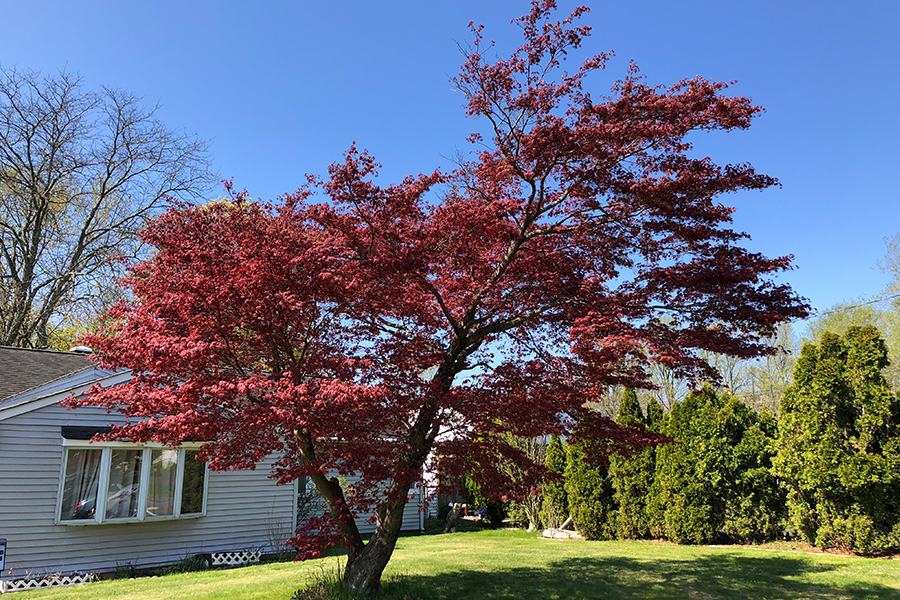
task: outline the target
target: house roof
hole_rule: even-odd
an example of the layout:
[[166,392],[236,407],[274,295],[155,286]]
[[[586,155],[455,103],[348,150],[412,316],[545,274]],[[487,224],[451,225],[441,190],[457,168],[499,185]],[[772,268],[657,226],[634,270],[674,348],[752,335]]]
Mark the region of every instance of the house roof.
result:
[[0,347],[0,421],[39,409],[60,402],[69,396],[82,394],[95,385],[106,387],[126,382],[132,377],[129,369],[105,370],[100,368],[83,354]]
[[84,354],[6,347],[0,347],[0,405],[4,400],[77,373],[95,367]]

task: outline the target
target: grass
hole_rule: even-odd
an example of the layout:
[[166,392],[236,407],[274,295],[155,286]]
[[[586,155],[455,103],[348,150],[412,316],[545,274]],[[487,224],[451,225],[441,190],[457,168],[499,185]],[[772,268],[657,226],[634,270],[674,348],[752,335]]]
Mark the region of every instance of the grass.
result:
[[[397,591],[426,599],[482,598],[487,599],[572,599],[615,598],[640,600],[737,598],[744,599],[900,599],[900,560],[851,557],[744,547],[695,547],[647,542],[596,542],[543,540],[519,530],[497,530],[401,538],[386,574],[385,592]],[[301,586],[334,573],[343,557],[334,557],[303,563],[278,563],[101,583],[70,588],[16,593],[17,600],[38,600],[43,598],[141,600],[210,600],[289,599]]]

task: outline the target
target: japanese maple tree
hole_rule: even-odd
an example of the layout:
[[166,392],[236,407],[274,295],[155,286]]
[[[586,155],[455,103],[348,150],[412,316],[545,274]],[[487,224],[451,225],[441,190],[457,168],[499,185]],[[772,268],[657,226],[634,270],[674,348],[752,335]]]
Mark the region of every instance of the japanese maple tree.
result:
[[[589,36],[589,28],[575,23],[587,8],[555,22],[553,0],[536,0],[520,20],[525,43],[507,58],[488,60],[480,26],[455,83],[466,99],[466,114],[483,119],[487,130],[470,138],[477,148],[452,171],[412,176],[387,187],[378,185],[375,158],[353,147],[322,181],[311,177],[301,190],[269,206],[253,202],[243,194],[201,206],[177,205],[146,227],[141,236],[158,251],[126,280],[133,297],[115,308],[90,342],[107,365],[133,369],[134,378],[123,386],[97,391],[84,402],[121,409],[135,420],[113,436],[177,443],[189,439],[205,439],[204,454],[213,469],[249,468],[273,453],[279,457],[274,476],[284,483],[309,476],[328,503],[328,511],[301,528],[293,542],[305,557],[337,542],[350,548],[344,582],[354,592],[374,596],[397,539],[408,495],[429,459],[446,478],[467,471],[480,476],[482,493],[511,493],[541,480],[543,469],[504,442],[506,433],[530,437],[556,433],[583,437],[587,450],[602,454],[612,444],[644,444],[653,438],[590,412],[585,406],[608,385],[649,386],[645,367],[660,362],[684,375],[716,377],[701,355],[702,350],[753,357],[770,351],[762,341],[780,322],[807,314],[807,306],[787,286],[772,283],[770,275],[790,268],[790,257],[770,259],[740,247],[746,235],[730,229],[732,209],[714,200],[723,193],[774,186],[777,181],[744,164],[719,166],[707,158],[691,158],[688,135],[698,131],[744,129],[761,110],[746,98],[726,96],[727,84],[695,78],[665,88],[648,86],[634,65],[603,98],[593,98],[585,86],[588,75],[605,67],[609,54],[592,55],[571,74],[560,63]],[[364,544],[353,518],[375,511],[376,533]],[[508,460],[533,477],[511,483],[497,466]],[[337,474],[361,477],[346,490]]]

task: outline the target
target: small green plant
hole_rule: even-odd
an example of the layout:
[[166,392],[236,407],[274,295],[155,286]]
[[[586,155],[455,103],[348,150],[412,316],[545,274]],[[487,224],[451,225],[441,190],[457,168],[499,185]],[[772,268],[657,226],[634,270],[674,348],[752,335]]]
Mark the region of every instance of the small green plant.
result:
[[129,561],[125,562],[117,563],[113,576],[113,579],[133,579],[136,575],[136,564]]
[[[339,564],[334,569],[328,570],[323,568],[315,577],[312,583],[306,587],[299,590],[290,600],[358,600],[343,584],[343,570]],[[430,596],[423,595],[419,590],[415,590],[408,577],[401,575],[390,575],[383,578],[381,600],[430,600]]]
[[158,568],[148,573],[152,576],[162,576],[174,574],[203,571],[210,569],[210,563],[208,555],[200,554],[185,557],[181,562],[176,564]]

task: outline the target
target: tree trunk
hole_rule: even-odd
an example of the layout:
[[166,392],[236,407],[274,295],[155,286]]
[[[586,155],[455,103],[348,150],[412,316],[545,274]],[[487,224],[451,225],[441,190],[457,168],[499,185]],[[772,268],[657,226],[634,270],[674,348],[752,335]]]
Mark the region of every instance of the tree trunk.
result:
[[[404,509],[408,501],[410,483],[395,480],[388,491],[386,498],[376,509],[376,531],[363,547],[360,543],[350,544],[344,576],[344,584],[351,593],[358,596],[373,598],[381,595],[381,576],[393,553],[402,525]],[[420,473],[430,452],[438,432],[436,398],[429,398],[422,407],[408,435],[406,447],[399,459],[398,472],[409,473]],[[444,391],[449,390],[458,371],[457,359],[465,348],[457,337],[451,345],[444,362],[433,379],[441,383]]]
[[349,553],[344,575],[344,584],[353,594],[373,599],[381,594],[381,576],[392,555],[401,529],[404,508],[408,500],[409,484],[394,484],[387,499],[377,512],[378,520],[376,530],[366,545],[360,549],[351,548]]

